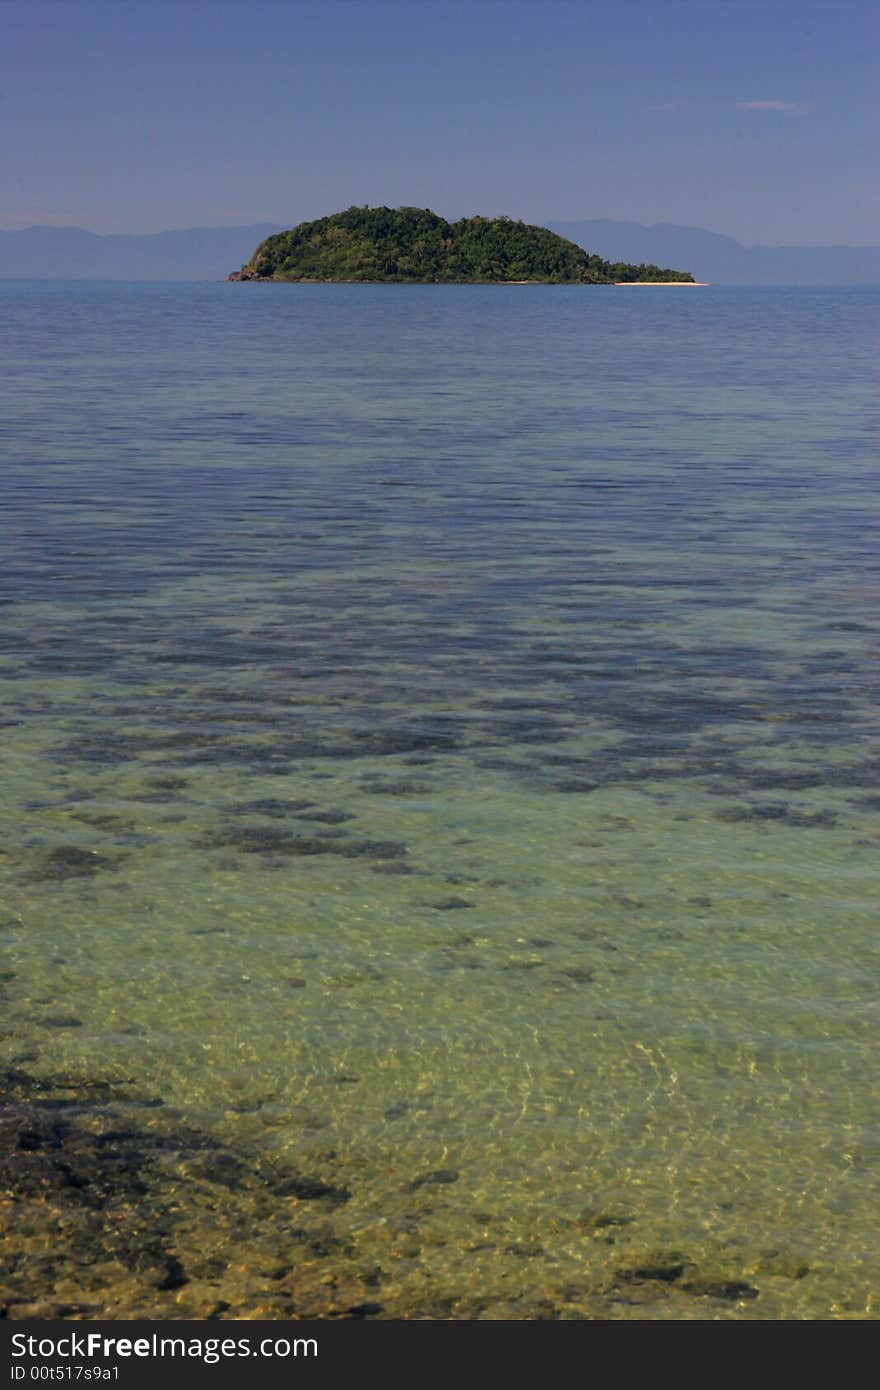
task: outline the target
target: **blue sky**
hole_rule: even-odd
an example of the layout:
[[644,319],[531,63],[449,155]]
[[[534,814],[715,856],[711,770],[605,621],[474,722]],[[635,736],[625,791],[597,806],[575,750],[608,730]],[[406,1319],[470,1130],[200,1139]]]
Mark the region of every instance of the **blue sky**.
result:
[[108,233],[267,220],[291,224],[357,203],[430,206],[448,216],[500,212],[531,221],[607,217],[645,222],[670,221],[726,232],[746,242],[880,242],[876,178],[879,9],[871,0],[490,0],[133,0],[0,0],[0,227],[69,223]]

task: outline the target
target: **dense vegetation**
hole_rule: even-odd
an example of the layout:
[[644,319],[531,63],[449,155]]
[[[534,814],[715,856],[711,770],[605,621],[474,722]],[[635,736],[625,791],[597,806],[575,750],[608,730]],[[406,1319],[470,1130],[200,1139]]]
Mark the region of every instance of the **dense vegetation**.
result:
[[230,278],[321,281],[414,282],[440,283],[529,281],[558,284],[611,283],[618,280],[692,281],[691,274],[650,266],[608,262],[544,228],[505,218],[474,217],[450,223],[428,209],[356,207],[273,235],[262,242],[240,274]]

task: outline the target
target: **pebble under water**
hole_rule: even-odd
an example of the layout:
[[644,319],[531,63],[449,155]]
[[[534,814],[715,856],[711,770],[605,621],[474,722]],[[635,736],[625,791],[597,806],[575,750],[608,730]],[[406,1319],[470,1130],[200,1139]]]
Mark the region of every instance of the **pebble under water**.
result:
[[43,284],[2,284],[3,496],[0,683],[4,762],[0,864],[0,1188],[5,1193],[0,1308],[9,1318],[854,1319],[876,1316],[877,1119],[869,1057],[876,1030],[876,729],[871,672],[877,556],[866,522],[877,424],[870,394],[874,291],[727,289],[619,295],[613,288]]

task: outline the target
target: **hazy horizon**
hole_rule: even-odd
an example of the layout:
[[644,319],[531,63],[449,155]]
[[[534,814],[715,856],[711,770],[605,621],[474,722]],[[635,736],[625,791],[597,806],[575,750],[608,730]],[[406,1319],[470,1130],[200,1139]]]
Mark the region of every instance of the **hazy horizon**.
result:
[[[298,217],[286,222],[273,218],[257,216],[229,222],[205,223],[111,232],[69,223],[31,223],[20,226],[0,225],[0,232],[25,232],[35,230],[48,230],[80,232],[99,237],[141,237],[205,231],[258,228],[268,226],[293,227],[312,218]],[[701,232],[709,235],[728,238],[749,249],[760,247],[767,249],[847,247],[854,249],[872,249],[880,243],[880,233],[875,234],[874,240],[868,242],[844,241],[832,243],[826,242],[767,242],[747,243],[741,242],[729,232],[719,228],[702,227],[666,220],[643,222],[606,215],[572,218],[560,218],[552,214],[533,222],[539,226],[573,224],[593,221],[626,226],[637,226],[649,231],[666,228]],[[446,213],[432,207],[451,222],[459,218],[480,214],[480,209],[470,213]],[[315,216],[328,216],[343,209],[335,207]],[[401,204],[393,206],[429,206],[433,205]],[[370,206],[381,206],[378,202]]]

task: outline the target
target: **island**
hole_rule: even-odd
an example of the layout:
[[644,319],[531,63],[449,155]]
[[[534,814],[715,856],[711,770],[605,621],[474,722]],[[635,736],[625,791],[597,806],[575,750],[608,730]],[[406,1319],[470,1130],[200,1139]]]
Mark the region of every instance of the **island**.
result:
[[696,284],[691,274],[644,264],[636,265],[606,261],[545,228],[502,217],[476,216],[449,222],[428,208],[356,207],[273,234],[260,243],[247,263],[227,279],[239,282],[481,284]]

